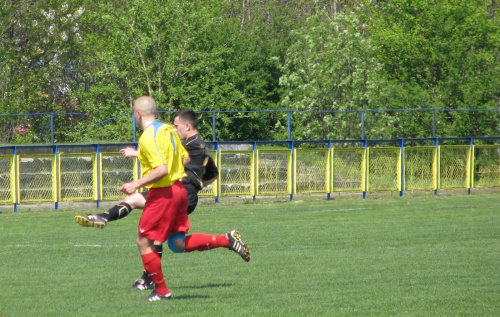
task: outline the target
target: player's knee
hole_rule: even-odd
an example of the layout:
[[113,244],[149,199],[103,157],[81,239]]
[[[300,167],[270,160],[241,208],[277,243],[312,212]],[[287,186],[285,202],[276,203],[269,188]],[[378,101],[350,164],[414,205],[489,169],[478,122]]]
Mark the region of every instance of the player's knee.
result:
[[143,209],[145,204],[145,199],[143,195],[139,193],[135,193],[124,198],[123,201],[123,202],[128,203],[131,207],[133,209]]
[[147,249],[151,247],[150,243],[148,239],[144,237],[138,236],[136,240],[137,245],[141,253],[146,253]]
[[173,252],[177,253],[181,253],[185,252],[185,246],[184,242],[185,236],[186,238],[185,233],[177,233],[169,236],[167,240],[168,246]]

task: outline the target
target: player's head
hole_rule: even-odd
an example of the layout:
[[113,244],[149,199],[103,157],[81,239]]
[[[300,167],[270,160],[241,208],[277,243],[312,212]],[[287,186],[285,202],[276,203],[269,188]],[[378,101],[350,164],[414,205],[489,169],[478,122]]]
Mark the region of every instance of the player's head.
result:
[[176,130],[180,138],[183,140],[192,136],[198,133],[198,118],[195,112],[186,108],[185,110],[181,110],[174,115],[173,123]]
[[198,117],[194,111],[189,109],[185,109],[177,112],[174,116],[174,121],[177,117],[180,122],[185,123],[189,123],[194,129],[198,129],[198,124],[199,122]]
[[148,96],[144,96],[137,98],[134,103],[134,112],[136,116],[143,117],[149,117],[153,116],[154,117],[158,113],[157,106],[155,101],[152,97]]

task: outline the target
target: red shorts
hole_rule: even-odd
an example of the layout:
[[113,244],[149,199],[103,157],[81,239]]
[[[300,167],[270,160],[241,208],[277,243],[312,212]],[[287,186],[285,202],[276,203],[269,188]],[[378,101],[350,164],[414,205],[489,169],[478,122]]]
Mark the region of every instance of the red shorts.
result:
[[154,241],[165,242],[168,237],[171,233],[180,232],[187,233],[190,227],[190,223],[188,219],[187,210],[187,194],[184,186],[181,181],[176,181],[172,186],[159,188],[150,188],[143,211],[139,222],[138,235]]

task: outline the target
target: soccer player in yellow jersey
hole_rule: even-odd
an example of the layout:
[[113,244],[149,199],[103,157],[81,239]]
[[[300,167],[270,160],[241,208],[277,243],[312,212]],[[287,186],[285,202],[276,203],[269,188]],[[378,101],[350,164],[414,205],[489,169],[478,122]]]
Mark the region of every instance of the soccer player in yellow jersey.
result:
[[172,125],[156,121],[157,108],[155,100],[147,95],[137,99],[134,103],[134,114],[143,131],[139,141],[139,148],[138,157],[142,165],[143,175],[140,179],[123,184],[119,189],[129,196],[142,187],[150,188],[139,223],[137,243],[143,263],[145,271],[154,283],[156,289],[143,300],[154,301],[173,298],[166,284],[161,265],[161,259],[153,242],[157,241],[162,243],[169,239],[169,247],[175,252],[203,251],[221,247],[228,248],[243,256],[246,261],[250,261],[250,252],[247,246],[241,240],[239,233],[235,229],[224,235],[214,235],[198,233],[185,236],[190,227],[187,212],[187,193],[180,179],[187,176],[184,168],[188,155]]

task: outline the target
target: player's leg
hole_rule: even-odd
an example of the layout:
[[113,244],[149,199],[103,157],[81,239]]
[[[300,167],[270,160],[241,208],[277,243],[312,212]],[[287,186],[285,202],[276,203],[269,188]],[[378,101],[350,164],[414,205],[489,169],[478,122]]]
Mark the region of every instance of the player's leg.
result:
[[141,192],[143,193],[138,193],[130,195],[126,197],[118,204],[114,206],[105,212],[99,215],[107,219],[108,222],[117,220],[125,217],[134,209],[143,209],[146,201],[147,192]]
[[155,249],[154,241],[147,238],[143,236],[138,236],[137,240],[137,244],[140,252],[145,271],[153,282],[156,289],[147,297],[142,300],[153,301],[168,299],[172,299],[171,294],[166,284],[162,270],[161,263],[161,259]]
[[[241,240],[241,236],[238,231],[233,230],[224,235],[213,235],[201,233],[196,233],[186,237],[185,234],[189,228],[189,222],[187,212],[180,211],[177,216],[173,229],[176,233],[169,236],[168,241],[168,246],[172,251],[181,253],[183,252],[204,251],[222,247],[227,248],[239,254],[247,263],[250,259],[250,251],[247,245]],[[189,200],[190,194],[194,194],[196,200],[192,199],[190,202],[194,202],[194,207],[196,207],[197,199],[197,191],[194,187],[185,185]],[[186,230],[185,224],[187,223],[188,225]]]
[[114,221],[125,217],[134,209],[143,209],[146,201],[147,191],[142,193],[138,193],[126,196],[120,203],[112,207],[108,210],[101,214],[97,214],[79,215],[75,216],[75,221],[81,225],[87,227],[94,227],[102,229],[106,226],[109,221]]
[[[143,290],[154,289],[154,283],[145,271],[144,271],[141,277],[135,280],[134,284],[128,289],[132,290]],[[193,212],[197,206],[198,200],[198,190],[193,186],[189,184],[184,184],[187,193],[188,203],[187,213],[189,214]],[[169,236],[168,241],[168,245],[170,249],[174,252],[179,253],[185,252],[183,238],[186,238],[184,233],[182,237],[174,234]],[[163,245],[159,241],[155,241],[154,246],[161,259],[163,253]],[[179,248],[175,247],[179,244]]]
[[[148,275],[146,271],[143,271],[142,276],[134,282],[134,284],[128,289],[133,290],[143,290],[154,289],[154,284],[152,280]],[[155,250],[158,254],[161,260],[163,253],[163,246],[161,242],[157,241],[155,241],[153,245]]]
[[[154,284],[150,277],[148,275],[146,271],[143,271],[142,275],[140,278],[136,279],[134,283],[129,289],[132,290],[143,290],[154,289]],[[158,241],[154,241],[154,246],[155,250],[162,259],[163,253],[163,247],[162,243]],[[142,209],[144,205],[143,205],[141,209]],[[145,204],[145,199],[144,202]]]
[[[154,289],[155,286],[153,282],[146,271],[143,271],[141,277],[135,280],[134,284],[128,289],[133,290],[137,290],[141,291],[150,289]],[[163,256],[163,245],[160,241],[155,241],[154,243],[154,247],[160,258]],[[198,203],[198,198],[196,195],[196,201],[192,207],[192,212],[196,206],[197,201]],[[188,211],[189,209],[191,205],[188,205]]]
[[243,242],[241,238],[241,234],[236,230],[232,230],[224,235],[213,235],[201,233],[195,233],[188,236],[183,239],[177,239],[172,242],[176,249],[182,252],[204,251],[222,247],[232,250],[242,257],[246,262],[250,261],[251,254],[248,245]]
[[143,300],[152,301],[171,298],[171,296],[164,278],[161,266],[161,258],[155,245],[155,241],[163,243],[172,231],[178,211],[187,209],[187,198],[185,190],[181,182],[175,182],[172,186],[161,188],[155,188],[151,189],[139,223],[138,238],[137,242],[147,276],[154,282],[155,290]]

